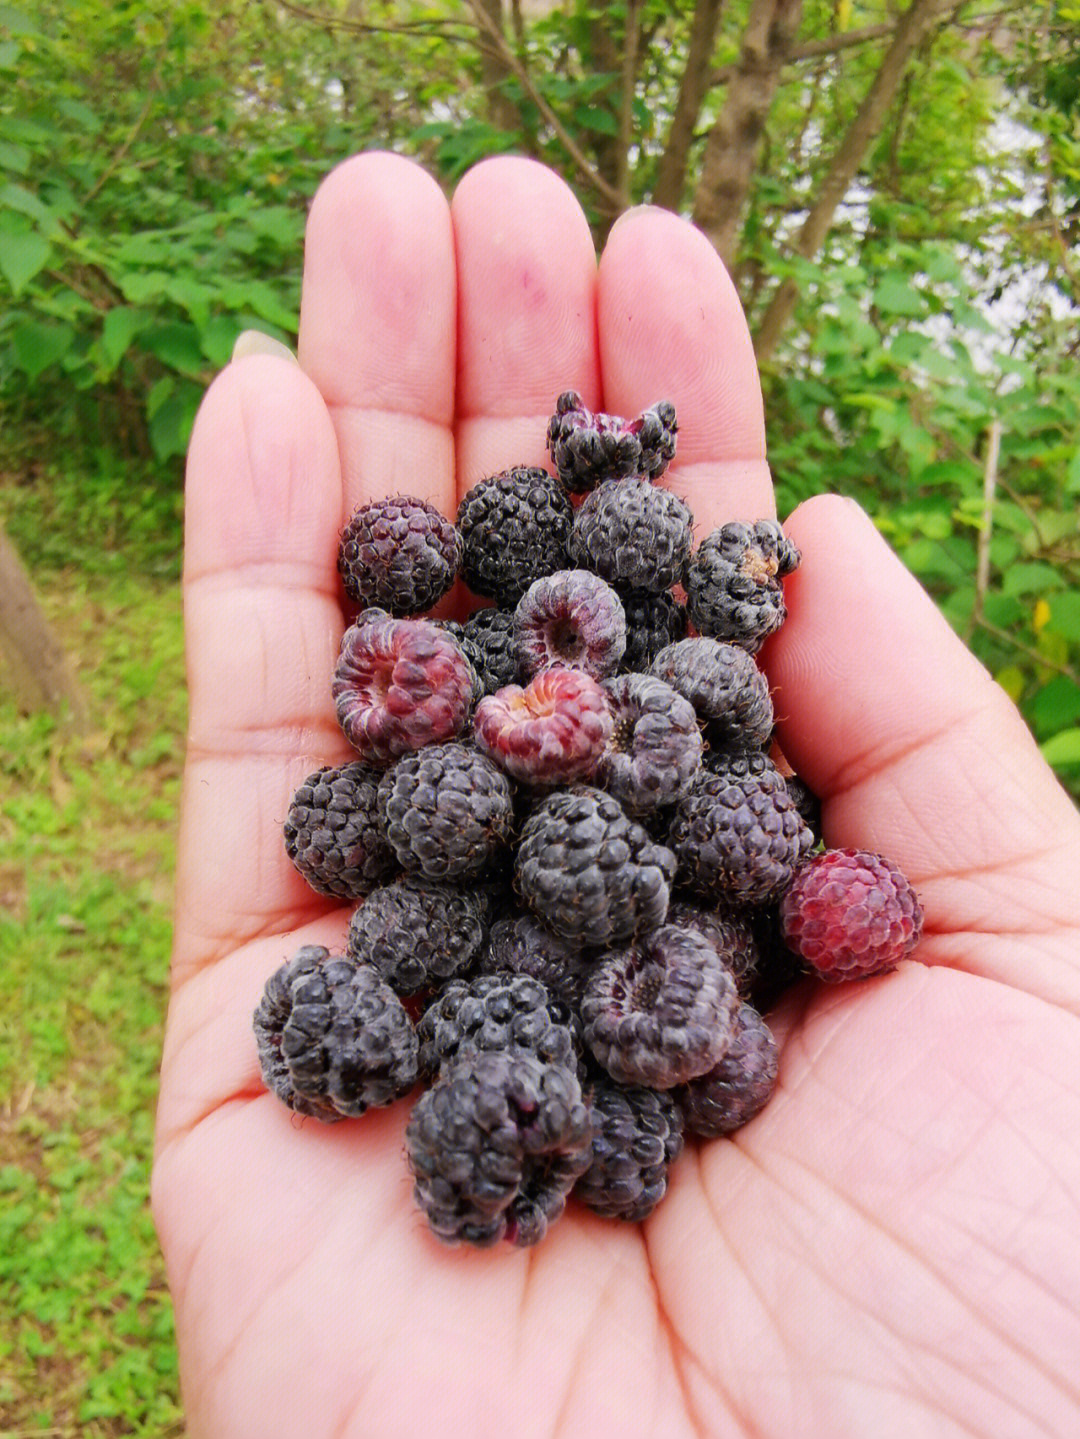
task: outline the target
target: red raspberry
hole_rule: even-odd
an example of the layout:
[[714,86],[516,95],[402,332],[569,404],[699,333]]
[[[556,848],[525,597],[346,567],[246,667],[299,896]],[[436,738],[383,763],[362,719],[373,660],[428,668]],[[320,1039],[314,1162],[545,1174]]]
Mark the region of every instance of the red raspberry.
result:
[[858,979],[892,969],[914,949],[921,932],[924,912],[910,883],[893,862],[875,853],[852,849],[835,849],[809,858],[797,867],[794,879],[780,903],[780,923],[784,941],[819,977],[831,981]]
[[346,737],[369,764],[384,768],[400,756],[455,737],[464,729],[474,697],[475,675],[463,651],[453,637],[429,621],[393,618],[384,610],[373,608],[364,611],[343,636],[332,688],[338,718]]
[[615,718],[603,686],[582,670],[555,668],[540,672],[525,688],[509,685],[482,699],[475,712],[474,723],[476,746],[513,778],[525,784],[562,785],[591,775],[612,736]]

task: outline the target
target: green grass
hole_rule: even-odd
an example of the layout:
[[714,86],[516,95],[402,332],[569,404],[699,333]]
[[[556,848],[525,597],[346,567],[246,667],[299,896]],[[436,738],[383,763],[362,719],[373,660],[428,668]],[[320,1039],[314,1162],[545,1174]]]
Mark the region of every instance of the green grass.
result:
[[0,1433],[104,1439],[117,1435],[175,1436],[182,1433],[171,1308],[148,1204],[153,1118],[166,998],[175,825],[185,714],[179,592],[175,578],[179,528],[160,505],[123,526],[139,505],[117,485],[94,512],[92,492],[38,485],[0,489],[0,514],[32,568],[37,593],[76,670],[89,702],[92,728],[83,738],[71,738],[46,716],[21,717],[0,689]]

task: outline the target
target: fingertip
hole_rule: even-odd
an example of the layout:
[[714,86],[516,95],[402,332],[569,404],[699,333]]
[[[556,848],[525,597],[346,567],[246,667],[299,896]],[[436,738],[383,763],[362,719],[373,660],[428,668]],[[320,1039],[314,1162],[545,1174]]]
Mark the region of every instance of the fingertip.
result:
[[448,202],[436,180],[416,161],[391,152],[373,151],[352,156],[337,165],[319,185],[307,222],[299,342],[299,359],[330,405],[394,411],[449,425],[453,414],[455,283],[453,241]]
[[460,181],[451,204],[458,267],[459,309],[457,396],[458,494],[464,493],[478,479],[511,464],[543,464],[546,423],[559,393],[571,387],[594,396],[599,391],[595,309],[596,256],[586,216],[569,186],[546,166],[522,157],[498,156],[479,162]]
[[598,308],[605,407],[629,415],[660,399],[672,400],[681,428],[677,465],[765,460],[765,436],[763,404],[750,334],[735,286],[714,247],[689,221],[658,207],[642,206],[628,211],[613,225],[598,268]]
[[291,359],[265,354],[253,354],[229,364],[212,382],[198,411],[188,451],[185,488],[186,528],[185,576],[189,580],[207,571],[240,569],[249,564],[282,560],[295,565],[309,553],[323,563],[326,534],[336,534],[341,508],[341,491],[336,440],[332,422],[317,387]]

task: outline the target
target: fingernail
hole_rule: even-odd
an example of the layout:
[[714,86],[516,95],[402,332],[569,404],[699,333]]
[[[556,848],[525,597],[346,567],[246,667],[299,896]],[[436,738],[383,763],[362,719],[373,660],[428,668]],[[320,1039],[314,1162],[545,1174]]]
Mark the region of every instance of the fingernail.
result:
[[274,337],[256,330],[244,330],[238,336],[232,349],[232,360],[236,361],[257,354],[271,355],[298,363],[297,358],[292,349]]

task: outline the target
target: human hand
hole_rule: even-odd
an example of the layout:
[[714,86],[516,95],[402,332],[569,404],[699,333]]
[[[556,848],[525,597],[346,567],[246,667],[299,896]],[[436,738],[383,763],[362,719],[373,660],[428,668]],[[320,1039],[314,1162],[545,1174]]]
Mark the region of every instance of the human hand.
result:
[[926,907],[925,934],[912,962],[863,984],[797,987],[770,1019],[781,1050],[779,1089],[765,1111],[733,1137],[686,1149],[659,1210],[640,1227],[602,1220],[572,1204],[536,1250],[442,1248],[413,1204],[402,1148],[408,1102],[335,1126],[299,1121],[261,1085],[250,1019],[267,977],[303,943],[341,948],[349,912],[309,891],[286,857],[280,827],[294,787],[317,766],[352,758],[335,720],[329,682],[343,625],[335,568],[337,532],[358,501],[403,490],[432,499],[448,516],[471,483],[512,463],[544,463],[544,424],[561,389],[618,414],[670,397],[679,413],[679,452],[665,480],[688,498],[702,535],[727,518],[763,518],[773,507],[753,351],[731,285],[706,240],[668,212],[633,211],[615,226],[598,269],[583,215],[562,182],[531,162],[499,158],[471,171],[448,207],[435,183],[407,160],[373,153],[339,166],[318,193],[308,227],[299,366],[261,355],[232,364],[213,384],[199,415],[189,457],[185,578],[191,712],[179,853],[173,993],[163,1062],[153,1200],[175,1304],[183,1393],[191,1439],[543,1435],[994,1436],[1080,1434],[1080,1146],[1080,820],[1010,705],[853,504],[830,496],[810,500],[785,525],[805,558],[786,586],[789,620],[764,651],[787,757],[823,799],[826,841],[884,851],[904,868]]

